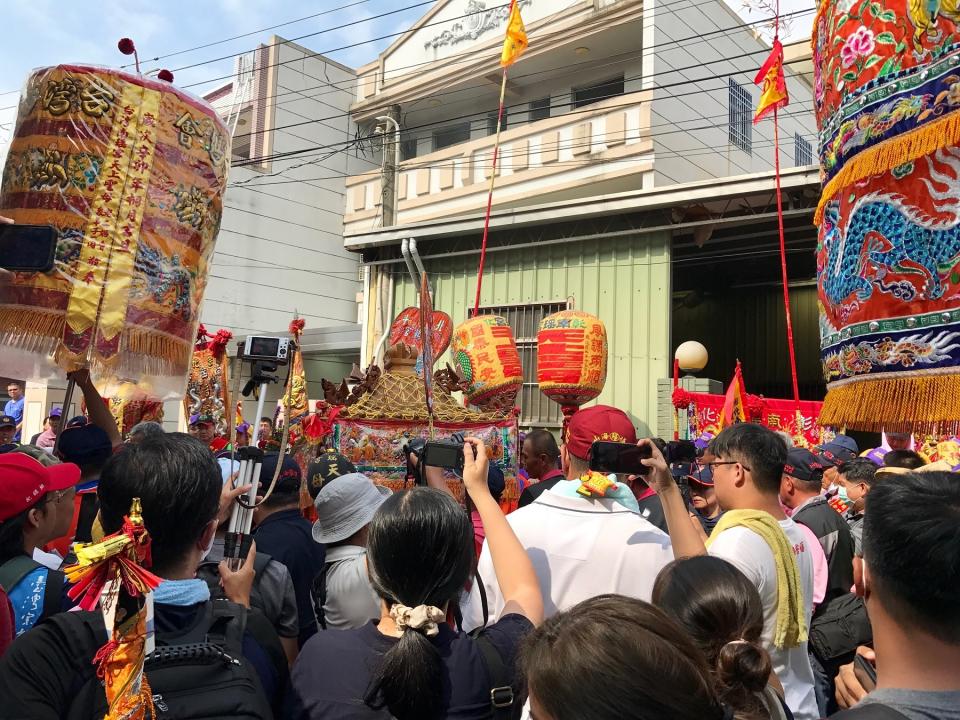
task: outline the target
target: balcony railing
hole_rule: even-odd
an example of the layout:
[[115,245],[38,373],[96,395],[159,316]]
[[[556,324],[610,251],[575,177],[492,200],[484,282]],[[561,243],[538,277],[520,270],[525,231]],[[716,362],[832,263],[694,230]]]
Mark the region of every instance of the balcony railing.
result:
[[[645,91],[615,97],[563,114],[502,132],[496,196],[497,205],[519,205],[542,201],[551,193],[562,192],[564,197],[581,197],[603,193],[605,185],[617,189],[641,188],[644,174],[652,172],[652,142],[649,135],[651,92]],[[466,142],[401,163],[398,182],[397,225],[474,212],[485,206],[495,138],[491,136]],[[377,171],[348,178],[345,233],[366,232],[382,226],[381,174]]]

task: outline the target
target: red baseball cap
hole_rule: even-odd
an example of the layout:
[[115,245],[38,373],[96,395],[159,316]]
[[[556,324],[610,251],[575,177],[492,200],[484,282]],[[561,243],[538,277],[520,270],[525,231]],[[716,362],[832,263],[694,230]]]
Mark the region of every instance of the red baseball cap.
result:
[[28,455],[16,451],[0,455],[0,522],[6,521],[31,507],[46,493],[62,490],[75,486],[80,480],[81,472],[79,467],[71,463],[64,463],[47,467]]
[[577,411],[571,418],[567,429],[566,446],[569,453],[580,459],[587,460],[592,443],[599,441],[636,444],[638,440],[634,426],[628,416],[622,411],[611,406],[599,405]]

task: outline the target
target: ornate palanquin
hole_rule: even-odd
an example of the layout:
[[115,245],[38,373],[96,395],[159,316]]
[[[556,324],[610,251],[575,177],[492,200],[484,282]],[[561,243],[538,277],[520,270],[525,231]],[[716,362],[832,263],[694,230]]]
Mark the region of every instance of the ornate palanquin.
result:
[[[416,354],[404,345],[396,345],[389,351],[385,370],[366,393],[338,414],[333,430],[333,445],[362,472],[379,484],[398,490],[406,486],[406,462],[402,448],[407,442],[416,438],[429,439],[430,425],[426,410],[424,382],[415,372]],[[504,506],[515,502],[518,496],[517,474],[518,464],[518,430],[516,414],[511,410],[502,412],[480,411],[461,406],[444,387],[438,385],[434,392],[434,439],[445,439],[458,432],[480,437],[487,447],[491,462],[495,463],[503,470],[506,480],[506,489],[501,499]],[[449,486],[459,498],[463,497],[462,481],[450,477]]]

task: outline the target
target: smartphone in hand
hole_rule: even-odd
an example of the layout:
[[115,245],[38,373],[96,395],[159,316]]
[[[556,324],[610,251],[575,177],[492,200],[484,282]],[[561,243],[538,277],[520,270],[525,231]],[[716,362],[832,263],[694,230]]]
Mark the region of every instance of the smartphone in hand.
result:
[[642,464],[642,460],[652,458],[652,453],[649,445],[641,446],[615,442],[597,441],[591,446],[589,460],[591,470],[607,474],[646,475],[650,472],[650,468]]

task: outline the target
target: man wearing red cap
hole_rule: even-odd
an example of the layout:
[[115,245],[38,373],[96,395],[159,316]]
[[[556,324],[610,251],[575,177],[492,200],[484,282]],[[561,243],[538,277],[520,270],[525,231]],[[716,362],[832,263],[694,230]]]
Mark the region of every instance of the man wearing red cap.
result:
[[[597,441],[637,444],[636,430],[625,413],[610,406],[596,406],[578,411],[571,419],[560,452],[565,479],[544,492],[531,504],[510,514],[507,519],[529,555],[539,578],[546,617],[567,609],[586,599],[605,593],[615,593],[650,601],[654,581],[659,571],[674,558],[669,537],[642,516],[632,489],[622,481],[604,497],[586,497],[576,492],[581,486],[580,478],[589,472],[588,458],[592,444]],[[463,628],[469,631],[497,618],[505,606],[497,585],[489,548],[485,543],[478,562],[478,571],[484,587],[475,584],[464,607]],[[488,613],[484,618],[481,590],[487,597]]]
[[65,463],[47,467],[28,455],[18,452],[0,454],[0,586],[6,591],[13,607],[16,635],[21,635],[45,617],[60,612],[64,577],[61,572],[49,569],[33,559],[33,551],[67,532],[71,521],[75,487],[80,479],[80,469],[76,465]]

